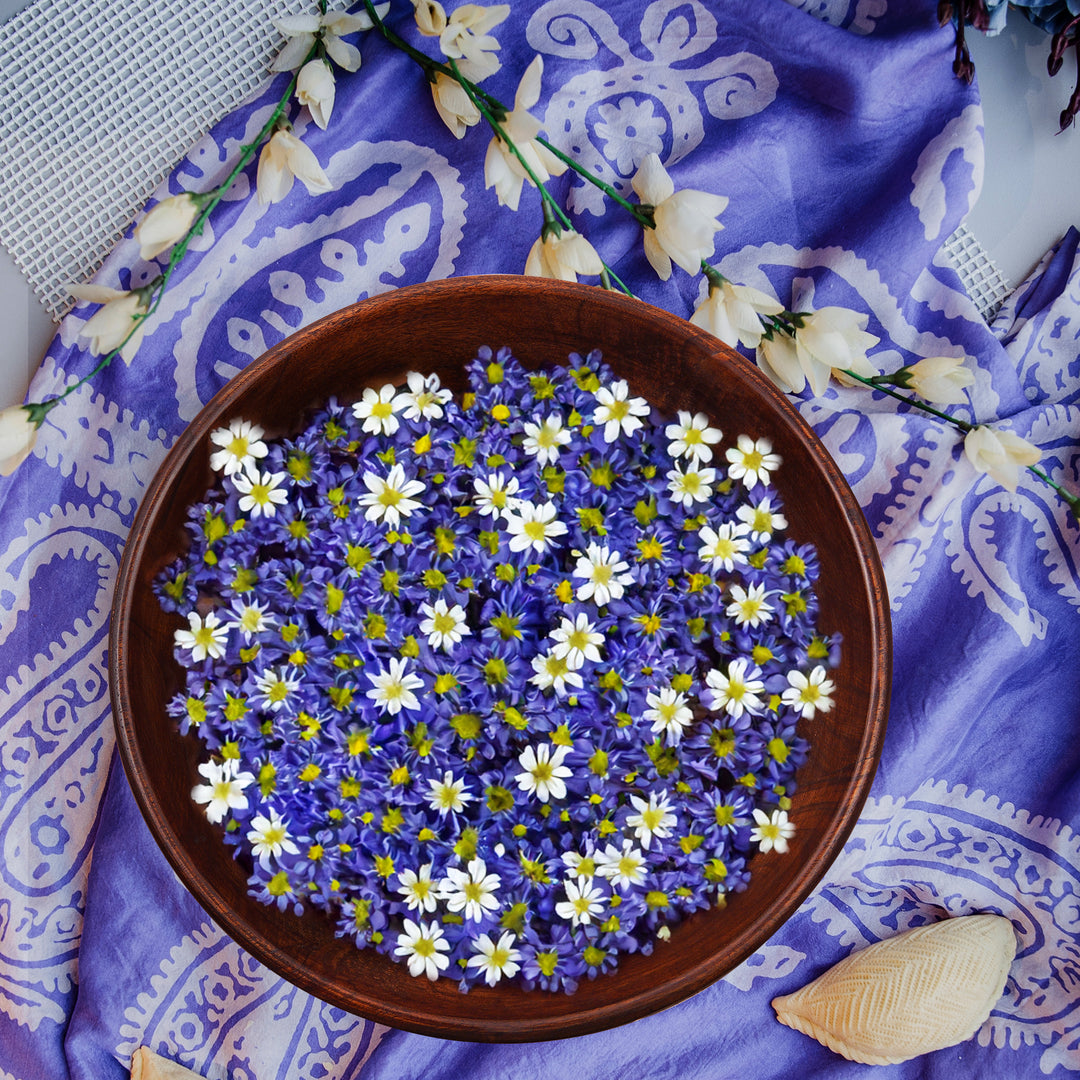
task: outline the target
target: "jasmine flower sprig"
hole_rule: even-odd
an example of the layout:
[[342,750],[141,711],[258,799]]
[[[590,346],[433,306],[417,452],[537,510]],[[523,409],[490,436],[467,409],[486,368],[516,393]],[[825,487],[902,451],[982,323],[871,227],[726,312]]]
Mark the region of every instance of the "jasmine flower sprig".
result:
[[[867,317],[845,308],[829,307],[813,311],[790,311],[764,292],[735,284],[703,260],[702,269],[709,282],[708,294],[690,320],[731,345],[755,349],[758,366],[785,392],[801,393],[808,384],[815,397],[823,394],[832,376],[849,384],[861,384],[881,391],[950,424],[965,435],[965,454],[978,471],[987,473],[1009,490],[1015,491],[1021,465],[1051,487],[1065,501],[1075,519],[1080,520],[1080,497],[1065,488],[1036,466],[1040,456],[1038,447],[1006,430],[971,423],[935,408],[927,402],[958,406],[968,401],[964,391],[974,383],[974,374],[964,367],[961,357],[929,356],[889,373],[877,373],[867,354],[880,339],[866,332]],[[913,391],[911,395],[897,393],[897,389]]]
[[883,392],[947,423],[965,434],[964,445],[966,455],[976,469],[989,475],[1009,491],[1016,491],[1020,466],[1024,467],[1054,490],[1067,504],[1074,519],[1080,521],[1080,498],[1053,479],[1037,465],[1041,455],[1036,446],[1011,432],[983,424],[974,424],[939,410],[916,397],[898,393],[893,386],[916,386],[916,364],[891,374],[868,377],[847,369],[842,374],[860,383]]

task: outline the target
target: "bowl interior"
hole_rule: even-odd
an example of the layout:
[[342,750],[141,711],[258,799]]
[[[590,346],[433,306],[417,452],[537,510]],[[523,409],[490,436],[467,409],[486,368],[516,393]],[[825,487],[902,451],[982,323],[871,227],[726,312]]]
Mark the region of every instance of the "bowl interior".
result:
[[[884,732],[891,666],[886,594],[880,564],[861,511],[835,465],[797,413],[753,365],[685,321],[636,300],[585,286],[512,277],[459,278],[400,289],[340,311],[286,339],[238,375],[208,404],[172,449],[144,498],[125,552],[113,609],[110,676],[120,753],[139,805],[156,839],[181,879],[214,920],[248,951],[288,980],[334,1005],[383,1023],[429,1035],[485,1041],[518,1041],[578,1035],[626,1022],[674,1004],[725,974],[763,943],[797,908],[838,853],[870,788]],[[173,631],[182,620],[161,610],[150,586],[157,572],[183,550],[185,507],[204,497],[211,481],[209,432],[234,418],[254,420],[274,436],[298,429],[308,409],[332,396],[355,401],[364,387],[397,380],[408,370],[434,371],[456,391],[464,385],[463,366],[481,345],[506,346],[528,367],[564,362],[570,352],[597,349],[634,391],[671,415],[680,408],[707,412],[729,440],[739,433],[768,436],[785,463],[776,476],[792,538],[817,545],[821,569],[818,588],[821,630],[843,636],[842,660],[832,676],[838,687],[834,711],[799,726],[812,745],[808,762],[800,771],[792,815],[798,829],[787,855],[755,858],[749,889],[731,897],[726,909],[699,913],[679,926],[649,957],[625,956],[615,974],[583,981],[573,996],[482,985],[463,995],[452,982],[412,978],[405,967],[334,936],[330,920],[315,910],[299,918],[258,903],[247,895],[246,872],[190,797],[202,746],[195,736],[180,737],[164,706],[182,685],[182,671],[172,658]]]

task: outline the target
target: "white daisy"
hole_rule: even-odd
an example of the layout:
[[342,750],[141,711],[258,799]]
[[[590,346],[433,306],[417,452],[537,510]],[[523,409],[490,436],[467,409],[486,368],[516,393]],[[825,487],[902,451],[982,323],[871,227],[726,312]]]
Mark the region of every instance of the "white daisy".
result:
[[239,772],[239,761],[230,757],[219,764],[213,761],[204,762],[198,766],[198,772],[207,780],[207,784],[197,785],[192,789],[191,796],[196,803],[205,803],[207,820],[212,824],[218,824],[231,809],[245,810],[248,806],[248,799],[242,792],[255,778],[251,772]]
[[665,434],[669,440],[668,451],[673,458],[685,457],[695,463],[707,463],[712,459],[713,453],[712,448],[722,437],[722,430],[709,426],[709,418],[701,412],[692,415],[689,411],[680,410],[677,415],[677,422],[665,426]]
[[699,558],[710,566],[714,572],[722,570],[730,573],[737,565],[745,565],[750,543],[746,536],[747,527],[743,523],[736,524],[724,521],[715,529],[707,526],[700,529],[697,535],[701,543],[698,553]]
[[279,858],[282,853],[297,854],[298,848],[289,835],[287,824],[272,807],[268,816],[259,815],[253,818],[250,823],[251,827],[247,834],[247,840],[252,846],[252,852],[258,859],[264,870],[269,868],[271,858]]
[[488,475],[486,481],[478,477],[474,479],[473,485],[476,496],[476,504],[481,514],[496,518],[521,505],[525,500],[515,497],[520,487],[517,478],[512,476],[504,480],[501,470]]
[[235,617],[225,624],[229,629],[238,629],[244,637],[245,642],[250,642],[253,637],[275,625],[277,621],[276,617],[273,613],[256,602],[246,603],[240,599],[233,604],[230,614]]
[[429,807],[443,817],[450,811],[459,812],[463,810],[466,802],[474,801],[475,796],[465,790],[465,783],[464,778],[455,778],[450,770],[445,770],[441,780],[429,778],[427,782],[430,788],[429,797]]
[[759,544],[767,543],[774,531],[781,531],[787,528],[787,521],[782,512],[772,507],[771,497],[767,496],[754,506],[742,504],[736,510],[736,515],[748,528],[751,542]]
[[725,609],[726,614],[735,620],[738,625],[754,628],[761,624],[769,621],[774,611],[773,606],[767,602],[764,583],[745,588],[740,585],[731,585],[730,594],[731,601]]
[[421,920],[418,924],[407,917],[403,921],[404,932],[398,935],[394,955],[407,958],[408,971],[415,977],[424,975],[433,982],[438,978],[439,972],[445,970],[449,964],[449,957],[444,954],[450,950],[450,945],[445,939],[441,927],[435,922],[427,923]]
[[643,718],[651,723],[651,731],[656,734],[664,733],[668,745],[675,745],[679,743],[685,730],[693,721],[693,713],[687,702],[686,696],[670,687],[663,687],[658,694],[649,691],[646,696],[646,702],[650,707],[643,711]]
[[625,823],[627,827],[631,828],[643,848],[648,849],[654,837],[661,839],[668,837],[677,823],[677,816],[668,802],[668,796],[665,791],[657,802],[656,792],[650,792],[647,801],[639,796],[630,794],[630,802],[637,812],[628,816]]
[[596,854],[596,867],[597,873],[607,879],[612,886],[624,890],[644,883],[646,875],[646,859],[644,853],[628,839],[624,839],[621,850],[612,844],[608,844],[603,851]]
[[709,689],[701,696],[708,708],[715,710],[723,710],[737,720],[743,713],[758,714],[765,705],[759,696],[764,690],[764,683],[760,678],[762,670],[744,657],[740,657],[731,661],[725,674],[716,669],[710,670],[704,678]]
[[753,814],[756,824],[751,828],[750,841],[758,844],[758,850],[763,853],[774,850],[782,854],[788,852],[788,841],[795,834],[795,825],[788,820],[787,812],[779,809],[772,811],[771,815],[758,808],[754,808]]
[[413,497],[424,491],[426,486],[423,481],[416,479],[407,479],[403,466],[399,463],[395,463],[384,478],[374,472],[366,471],[362,478],[368,491],[358,497],[358,504],[367,507],[364,518],[369,521],[383,521],[390,529],[396,529],[404,516],[408,517],[423,504]]
[[434,912],[437,907],[437,885],[431,877],[433,867],[431,863],[420,865],[417,871],[409,868],[399,873],[396,891],[402,895],[409,910],[415,910],[423,912]]
[[487,986],[494,986],[503,977],[512,978],[520,968],[521,952],[512,946],[516,937],[511,931],[504,931],[496,945],[487,934],[479,935],[472,943],[477,952],[466,962],[468,967],[478,968],[484,976]]
[[542,690],[553,689],[556,695],[560,697],[564,696],[569,692],[569,688],[580,689],[584,686],[583,680],[576,670],[571,669],[567,657],[557,655],[553,652],[538,654],[532,658],[531,663],[534,673],[528,681]]
[[597,869],[595,859],[591,856],[584,856],[577,852],[571,851],[562,853],[560,857],[561,861],[567,869],[568,875],[580,880],[590,880],[595,876]]
[[363,421],[362,430],[370,434],[393,435],[399,428],[400,422],[396,414],[414,402],[405,394],[396,394],[396,388],[391,384],[386,384],[377,391],[371,387],[364,389],[361,401],[353,403],[352,410],[354,417]]
[[286,704],[289,695],[299,689],[301,681],[291,668],[286,668],[281,674],[269,668],[257,676],[255,680],[258,691],[257,703],[263,708],[276,713]]
[[539,505],[528,502],[523,502],[513,510],[505,512],[505,529],[510,534],[509,549],[513,552],[520,552],[531,548],[539,553],[545,552],[555,539],[566,534],[568,530],[564,523],[556,519],[557,510],[553,502],[549,501]]
[[550,414],[540,425],[525,421],[523,428],[525,436],[522,447],[526,453],[535,457],[539,466],[553,465],[557,462],[561,447],[570,444],[572,434],[562,426],[561,418]]
[[408,373],[406,378],[408,390],[400,393],[395,400],[401,400],[402,417],[409,420],[430,419],[440,419],[444,414],[443,406],[452,399],[452,391],[441,387],[439,377],[433,373],[426,376],[414,371]]
[[500,903],[496,894],[502,880],[498,874],[488,873],[484,860],[475,858],[469,861],[465,871],[453,867],[447,868],[447,876],[440,882],[439,897],[447,903],[448,910],[452,913],[461,913],[465,920],[481,921],[487,913],[498,910]]
[[604,635],[597,631],[584,612],[580,612],[573,622],[564,616],[559,627],[551,631],[550,636],[556,643],[551,651],[554,656],[565,660],[568,668],[573,671],[580,669],[586,662],[600,662],[601,656],[598,646],[604,644]]
[[717,475],[713,468],[691,468],[684,472],[680,467],[667,471],[669,495],[673,502],[680,503],[688,510],[696,503],[707,503],[713,495],[713,485]]
[[433,604],[423,603],[419,606],[421,614],[425,616],[419,626],[420,631],[427,636],[428,644],[433,648],[440,648],[447,652],[451,652],[454,646],[460,642],[463,636],[471,636],[472,632],[467,624],[465,609],[460,605],[449,606],[444,599],[440,598]]
[[229,628],[228,624],[223,624],[214,611],[210,611],[203,619],[195,611],[188,614],[189,628],[174,631],[174,644],[181,649],[190,650],[192,660],[198,662],[207,658],[220,659],[224,656]]
[[221,448],[211,454],[210,463],[212,469],[223,472],[225,476],[233,475],[267,455],[268,449],[262,439],[265,433],[262,428],[248,421],[233,419],[227,428],[219,428],[211,433],[210,438],[215,445]]
[[617,380],[610,385],[600,387],[594,395],[598,405],[594,412],[593,420],[595,424],[604,426],[603,436],[606,443],[612,443],[622,434],[629,436],[644,426],[641,417],[649,416],[650,406],[644,398],[629,396],[629,386],[625,380]]
[[780,456],[772,452],[772,445],[770,440],[766,438],[753,439],[743,433],[737,437],[737,446],[728,448],[725,455],[729,463],[728,476],[733,480],[741,480],[748,489],[759,483],[767,484],[770,478],[769,473],[779,468],[781,464]]
[[388,671],[381,670],[375,674],[367,673],[367,677],[374,687],[367,691],[367,697],[379,704],[384,713],[394,716],[404,708],[412,711],[419,710],[420,703],[413,691],[423,687],[423,680],[407,671],[408,663],[405,658],[390,658]]
[[286,472],[261,472],[255,464],[248,462],[243,471],[232,474],[232,483],[241,496],[238,502],[239,509],[255,518],[262,516],[270,517],[275,515],[277,506],[286,503],[288,496],[287,491],[280,486],[286,479]]
[[571,748],[563,745],[553,746],[547,743],[541,743],[535,747],[527,746],[517,759],[523,771],[517,774],[515,779],[520,789],[546,803],[551,799],[562,800],[566,795],[565,779],[573,775],[571,769],[561,763]]
[[832,709],[834,702],[831,696],[835,688],[833,681],[827,678],[826,668],[819,665],[814,668],[808,677],[796,669],[787,673],[789,687],[782,692],[782,702],[791,707],[806,719],[812,719],[818,711],[826,713]]
[[584,579],[584,583],[576,588],[575,595],[578,600],[585,601],[592,600],[599,608],[622,597],[626,587],[634,583],[634,577],[627,562],[622,559],[620,553],[595,543],[590,543],[584,555],[580,555],[573,571],[573,577]]
[[570,879],[565,879],[563,885],[567,899],[555,905],[555,912],[557,916],[570,922],[572,926],[591,925],[594,916],[600,915],[604,908],[605,893],[600,888],[594,887],[587,881],[580,882]]

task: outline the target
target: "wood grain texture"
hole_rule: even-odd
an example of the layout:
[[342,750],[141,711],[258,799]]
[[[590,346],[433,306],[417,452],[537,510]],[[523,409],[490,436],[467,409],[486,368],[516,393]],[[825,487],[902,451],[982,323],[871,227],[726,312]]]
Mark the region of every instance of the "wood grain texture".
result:
[[[799,415],[754,366],[690,323],[639,301],[587,286],[506,276],[449,279],[400,289],[337,312],[283,341],[233,379],[202,411],[172,448],[143,500],[124,554],[114,601],[111,629],[110,682],[120,754],[138,803],[157,841],[185,885],[215,921],[255,957],[301,988],[352,1013],[422,1034],[478,1041],[526,1041],[578,1035],[622,1024],[672,1005],[705,987],[743,961],[795,911],[839,852],[860,811],[873,778],[885,729],[891,672],[891,639],[884,577],[864,516],[834,462]],[[260,904],[247,895],[246,872],[190,797],[202,751],[196,736],[180,737],[164,706],[182,684],[182,671],[172,658],[173,632],[183,621],[161,611],[150,587],[154,576],[183,549],[185,507],[203,497],[211,483],[209,432],[237,417],[260,423],[272,437],[299,429],[308,410],[335,395],[345,403],[358,399],[364,387],[400,379],[407,370],[434,371],[455,391],[464,388],[463,366],[481,345],[509,346],[527,367],[564,362],[569,352],[596,349],[634,391],[671,415],[679,408],[706,411],[731,441],[738,433],[769,437],[785,463],[775,478],[794,539],[815,544],[820,560],[820,628],[843,639],[834,711],[799,726],[812,745],[791,813],[798,827],[788,855],[756,858],[749,888],[721,910],[695,914],[649,956],[624,957],[616,974],[583,981],[573,996],[482,985],[462,995],[453,981],[416,979],[400,964],[334,937],[331,920],[315,910],[300,918]]]

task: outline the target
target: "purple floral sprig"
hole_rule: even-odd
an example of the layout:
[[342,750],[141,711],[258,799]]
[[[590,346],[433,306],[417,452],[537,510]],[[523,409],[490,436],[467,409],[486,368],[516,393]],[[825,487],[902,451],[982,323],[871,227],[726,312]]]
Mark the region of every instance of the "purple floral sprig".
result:
[[1005,28],[1007,13],[1011,9],[1020,11],[1035,25],[1052,35],[1047,61],[1048,74],[1052,77],[1060,71],[1066,51],[1073,48],[1077,66],[1077,80],[1068,102],[1059,117],[1059,133],[1073,125],[1080,110],[1080,13],[1074,0],[952,0],[939,0],[938,17],[941,27],[951,23],[955,26],[954,74],[969,84],[974,78],[975,69],[965,37],[965,27],[969,25],[993,35]]
[[282,909],[327,911],[341,934],[407,964],[413,975],[454,978],[462,989],[515,977],[527,987],[565,991],[616,966],[621,953],[648,952],[684,917],[746,887],[752,852],[785,851],[795,828],[787,816],[807,744],[797,725],[831,709],[838,641],[817,631],[816,552],[792,539],[771,477],[782,464],[766,439],[743,434],[727,442],[702,413],[664,420],[591,354],[549,371],[526,372],[508,353],[483,350],[469,366],[470,391],[455,401],[434,377],[411,373],[405,385],[369,389],[350,407],[331,400],[301,434],[275,441],[240,419],[214,433],[211,463],[222,479],[188,515],[189,551],[157,578],[161,603],[187,620],[175,639],[186,687],[168,705],[182,732],[196,732],[208,749],[193,796],[251,867],[251,894]]

